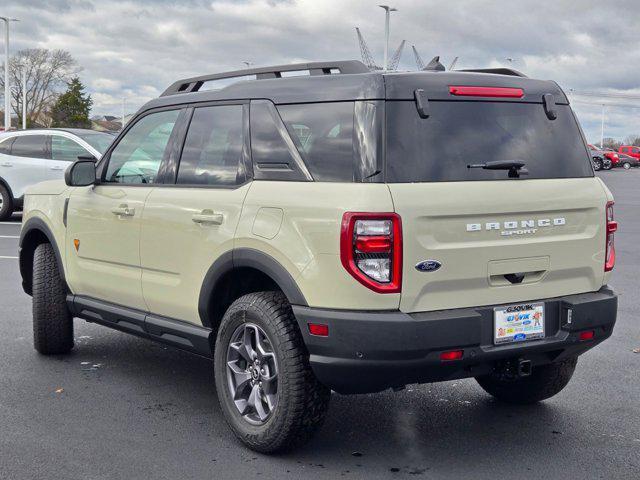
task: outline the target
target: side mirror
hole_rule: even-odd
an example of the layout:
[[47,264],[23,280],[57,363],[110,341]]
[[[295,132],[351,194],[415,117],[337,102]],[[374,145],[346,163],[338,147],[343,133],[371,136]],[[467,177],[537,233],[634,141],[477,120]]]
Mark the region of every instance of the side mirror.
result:
[[78,160],[71,165],[65,172],[65,183],[69,186],[74,186],[76,187],[93,185],[96,181],[96,168],[95,161],[91,160]]

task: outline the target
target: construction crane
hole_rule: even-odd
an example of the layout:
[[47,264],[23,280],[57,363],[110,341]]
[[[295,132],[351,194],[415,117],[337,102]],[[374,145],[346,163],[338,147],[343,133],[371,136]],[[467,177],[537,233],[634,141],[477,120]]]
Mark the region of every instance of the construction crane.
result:
[[404,47],[406,42],[407,41],[403,40],[402,41],[394,53],[390,61],[388,69],[391,71],[393,71],[397,70],[402,53]]
[[418,68],[418,70],[423,70],[425,66],[424,62],[418,52],[415,46],[413,44],[412,48],[416,64]]
[[358,38],[361,54],[363,62],[369,69],[374,70],[381,70],[381,67],[376,65],[372,55],[367,44],[358,27],[355,27]]

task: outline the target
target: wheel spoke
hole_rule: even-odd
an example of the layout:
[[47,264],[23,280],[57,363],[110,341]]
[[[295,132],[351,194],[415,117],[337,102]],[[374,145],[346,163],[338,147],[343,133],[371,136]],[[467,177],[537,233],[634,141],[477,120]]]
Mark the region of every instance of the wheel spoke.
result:
[[234,400],[239,400],[246,396],[245,392],[251,380],[251,374],[245,370],[239,367],[235,361],[230,361],[226,364],[228,365],[228,369],[231,373],[233,379],[233,383],[234,393],[233,391]]
[[274,358],[274,353],[267,350],[261,337],[262,336],[256,333],[256,352],[257,356],[260,361],[266,360]]
[[231,349],[236,352],[237,356],[238,356],[244,359],[247,363],[251,363],[253,360],[245,348],[243,341],[239,341],[234,343],[230,344],[230,349]]
[[248,356],[249,361],[253,361],[257,358],[257,354],[253,347],[253,339],[255,336],[256,340],[259,336],[254,326],[246,325],[244,330],[243,339],[243,346]]
[[265,421],[268,417],[270,413],[265,410],[262,397],[262,393],[260,388],[257,384],[252,392],[255,398],[254,403],[254,408],[257,414],[261,421]]

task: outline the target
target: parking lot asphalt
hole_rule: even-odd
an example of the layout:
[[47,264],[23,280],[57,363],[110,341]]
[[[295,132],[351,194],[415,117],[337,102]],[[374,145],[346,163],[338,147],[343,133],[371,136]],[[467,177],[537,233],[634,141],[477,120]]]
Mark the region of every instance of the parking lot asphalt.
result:
[[16,258],[20,218],[0,226],[0,479],[164,479],[405,478],[634,479],[640,478],[640,354],[633,351],[640,348],[640,170],[624,171],[618,170],[599,174],[616,196],[616,214],[620,227],[616,240],[618,263],[611,283],[620,294],[618,322],[612,338],[580,358],[572,383],[556,397],[535,406],[507,406],[494,401],[471,380],[408,387],[405,391],[353,396],[333,395],[328,419],[317,437],[307,445],[286,455],[264,456],[245,449],[236,442],[224,422],[217,401],[210,361],[76,319],[76,347],[70,356],[41,357],[32,348],[31,300],[21,289]]

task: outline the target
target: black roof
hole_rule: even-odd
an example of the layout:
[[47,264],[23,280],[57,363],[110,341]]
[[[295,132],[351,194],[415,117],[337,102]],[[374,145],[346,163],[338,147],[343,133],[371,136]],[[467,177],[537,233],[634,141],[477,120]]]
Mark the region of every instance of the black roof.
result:
[[[525,92],[521,98],[492,98],[492,101],[542,102],[543,95],[549,93],[554,95],[556,103],[568,104],[568,99],[556,82],[531,79],[511,69],[489,69],[456,71],[391,72],[371,71],[359,61],[340,61],[298,64],[243,70],[195,77],[177,81],[166,90],[160,98],[151,101],[144,106],[142,110],[171,105],[212,101],[258,99],[268,99],[276,104],[363,100],[413,100],[415,89],[422,89],[429,100],[480,100],[476,97],[456,97],[449,94],[449,86],[453,85],[521,88]],[[208,82],[235,78],[239,80],[218,90],[202,90]],[[282,73],[308,70],[308,75],[287,76]],[[247,80],[247,75],[256,78]]]

